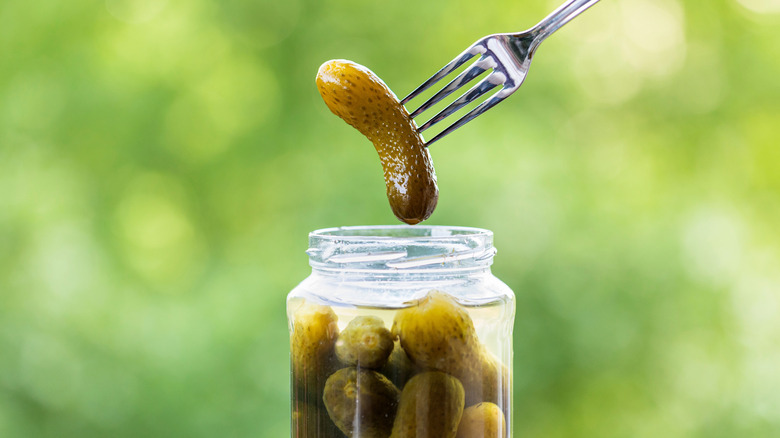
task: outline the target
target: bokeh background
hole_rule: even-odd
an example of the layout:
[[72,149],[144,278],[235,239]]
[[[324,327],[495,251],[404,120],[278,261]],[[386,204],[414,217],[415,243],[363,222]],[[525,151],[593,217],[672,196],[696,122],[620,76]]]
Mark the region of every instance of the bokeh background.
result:
[[[284,296],[307,275],[307,232],[329,226],[395,223],[386,200],[379,162],[370,143],[328,111],[314,88],[315,71],[324,60],[344,57],[368,66],[403,96],[481,35],[527,29],[558,5],[559,0],[490,1],[260,0],[25,0],[0,3],[0,437],[289,437],[288,341]],[[431,147],[442,195],[429,223],[485,227],[494,231],[498,254],[493,269],[517,294],[515,337],[515,437],[780,437],[780,0],[604,0],[541,45],[524,86],[502,105]]]

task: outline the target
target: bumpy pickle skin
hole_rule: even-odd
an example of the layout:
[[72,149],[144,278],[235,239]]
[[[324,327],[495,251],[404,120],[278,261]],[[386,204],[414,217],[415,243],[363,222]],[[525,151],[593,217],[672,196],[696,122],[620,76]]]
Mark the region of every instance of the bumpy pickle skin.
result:
[[334,352],[334,345],[338,336],[338,317],[330,307],[308,302],[302,302],[291,312],[291,356],[292,378],[292,394],[296,402],[317,403],[328,375],[340,367]]
[[328,378],[325,386],[323,398],[325,406],[330,417],[335,424],[348,438],[387,438],[391,432],[396,414],[400,392],[386,377],[376,371],[347,367],[336,372]]
[[332,112],[365,135],[374,145],[383,167],[387,196],[394,214],[402,221],[409,224],[416,224],[426,219],[432,214],[438,199],[438,189],[432,159],[414,122],[396,96],[378,76],[365,67],[347,60],[331,60],[323,64],[318,71],[316,83],[322,97]]
[[403,388],[397,413],[390,438],[454,438],[463,412],[465,400],[463,387],[458,379],[445,373],[436,371],[429,371],[418,374],[411,378]]
[[457,432],[456,438],[506,438],[506,426],[505,417],[501,409],[494,403],[485,402],[466,408],[464,411]]
[[340,334],[335,344],[335,351],[337,356],[345,365],[358,366],[362,368],[375,369],[382,368],[387,362],[389,356],[393,350],[394,343],[392,334],[385,326],[381,318],[370,316],[356,316]]
[[399,338],[402,347],[414,364],[423,369],[443,371],[456,377],[462,382],[466,395],[466,403],[470,405],[486,401],[495,403],[508,408],[509,386],[509,370],[487,351],[478,339],[473,322],[465,309],[446,293],[434,290],[412,306],[399,310],[395,316],[392,333]]

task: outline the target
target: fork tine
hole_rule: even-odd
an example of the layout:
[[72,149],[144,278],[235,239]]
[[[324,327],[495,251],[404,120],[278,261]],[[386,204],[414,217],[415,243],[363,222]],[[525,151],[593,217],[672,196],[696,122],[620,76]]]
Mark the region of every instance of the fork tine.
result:
[[[499,85],[502,85],[505,78],[501,73],[493,72],[478,83],[429,120],[419,127],[417,131],[422,132],[449,116],[461,108],[489,91]],[[454,89],[444,95],[451,93]]]
[[413,118],[425,111],[464,85],[480,75],[489,69],[495,66],[495,63],[492,59],[483,57],[472,65],[471,67],[464,71],[451,81],[443,88],[409,115]]
[[459,67],[464,63],[476,55],[473,49],[469,48],[450,62],[403,99],[401,100],[401,104],[404,105],[410,100],[417,96],[424,91]]
[[430,140],[425,143],[426,147],[468,122],[480,115],[500,102],[510,94],[499,91],[490,98],[479,105],[448,127],[439,133]]

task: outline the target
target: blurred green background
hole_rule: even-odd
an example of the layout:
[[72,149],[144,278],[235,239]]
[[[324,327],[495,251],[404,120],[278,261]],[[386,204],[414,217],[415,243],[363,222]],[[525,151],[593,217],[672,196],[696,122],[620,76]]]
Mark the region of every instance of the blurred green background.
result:
[[[402,96],[480,36],[528,28],[558,5],[559,0],[494,1],[210,0],[24,0],[0,4],[0,437],[289,437],[287,292],[308,275],[307,232],[318,228],[343,225],[397,223],[386,201],[379,162],[370,143],[328,111],[313,85],[318,65],[330,58],[347,58],[370,67]],[[494,231],[498,255],[493,269],[517,294],[515,338],[515,437],[776,437],[780,435],[780,6],[779,0],[604,0],[541,45],[524,87],[500,106],[431,147],[441,192],[438,208],[428,223],[485,227]]]

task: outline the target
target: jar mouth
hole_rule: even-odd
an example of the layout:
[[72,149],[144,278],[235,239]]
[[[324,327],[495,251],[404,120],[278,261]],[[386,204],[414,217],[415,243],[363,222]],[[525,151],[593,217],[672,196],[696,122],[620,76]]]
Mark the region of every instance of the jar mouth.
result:
[[483,269],[490,266],[496,251],[492,244],[493,233],[485,229],[469,227],[451,226],[390,225],[386,226],[356,226],[327,228],[314,231],[309,234],[309,247],[307,251],[313,268],[343,271],[356,270],[373,270],[377,271],[400,270],[433,270],[452,269],[456,270]]

